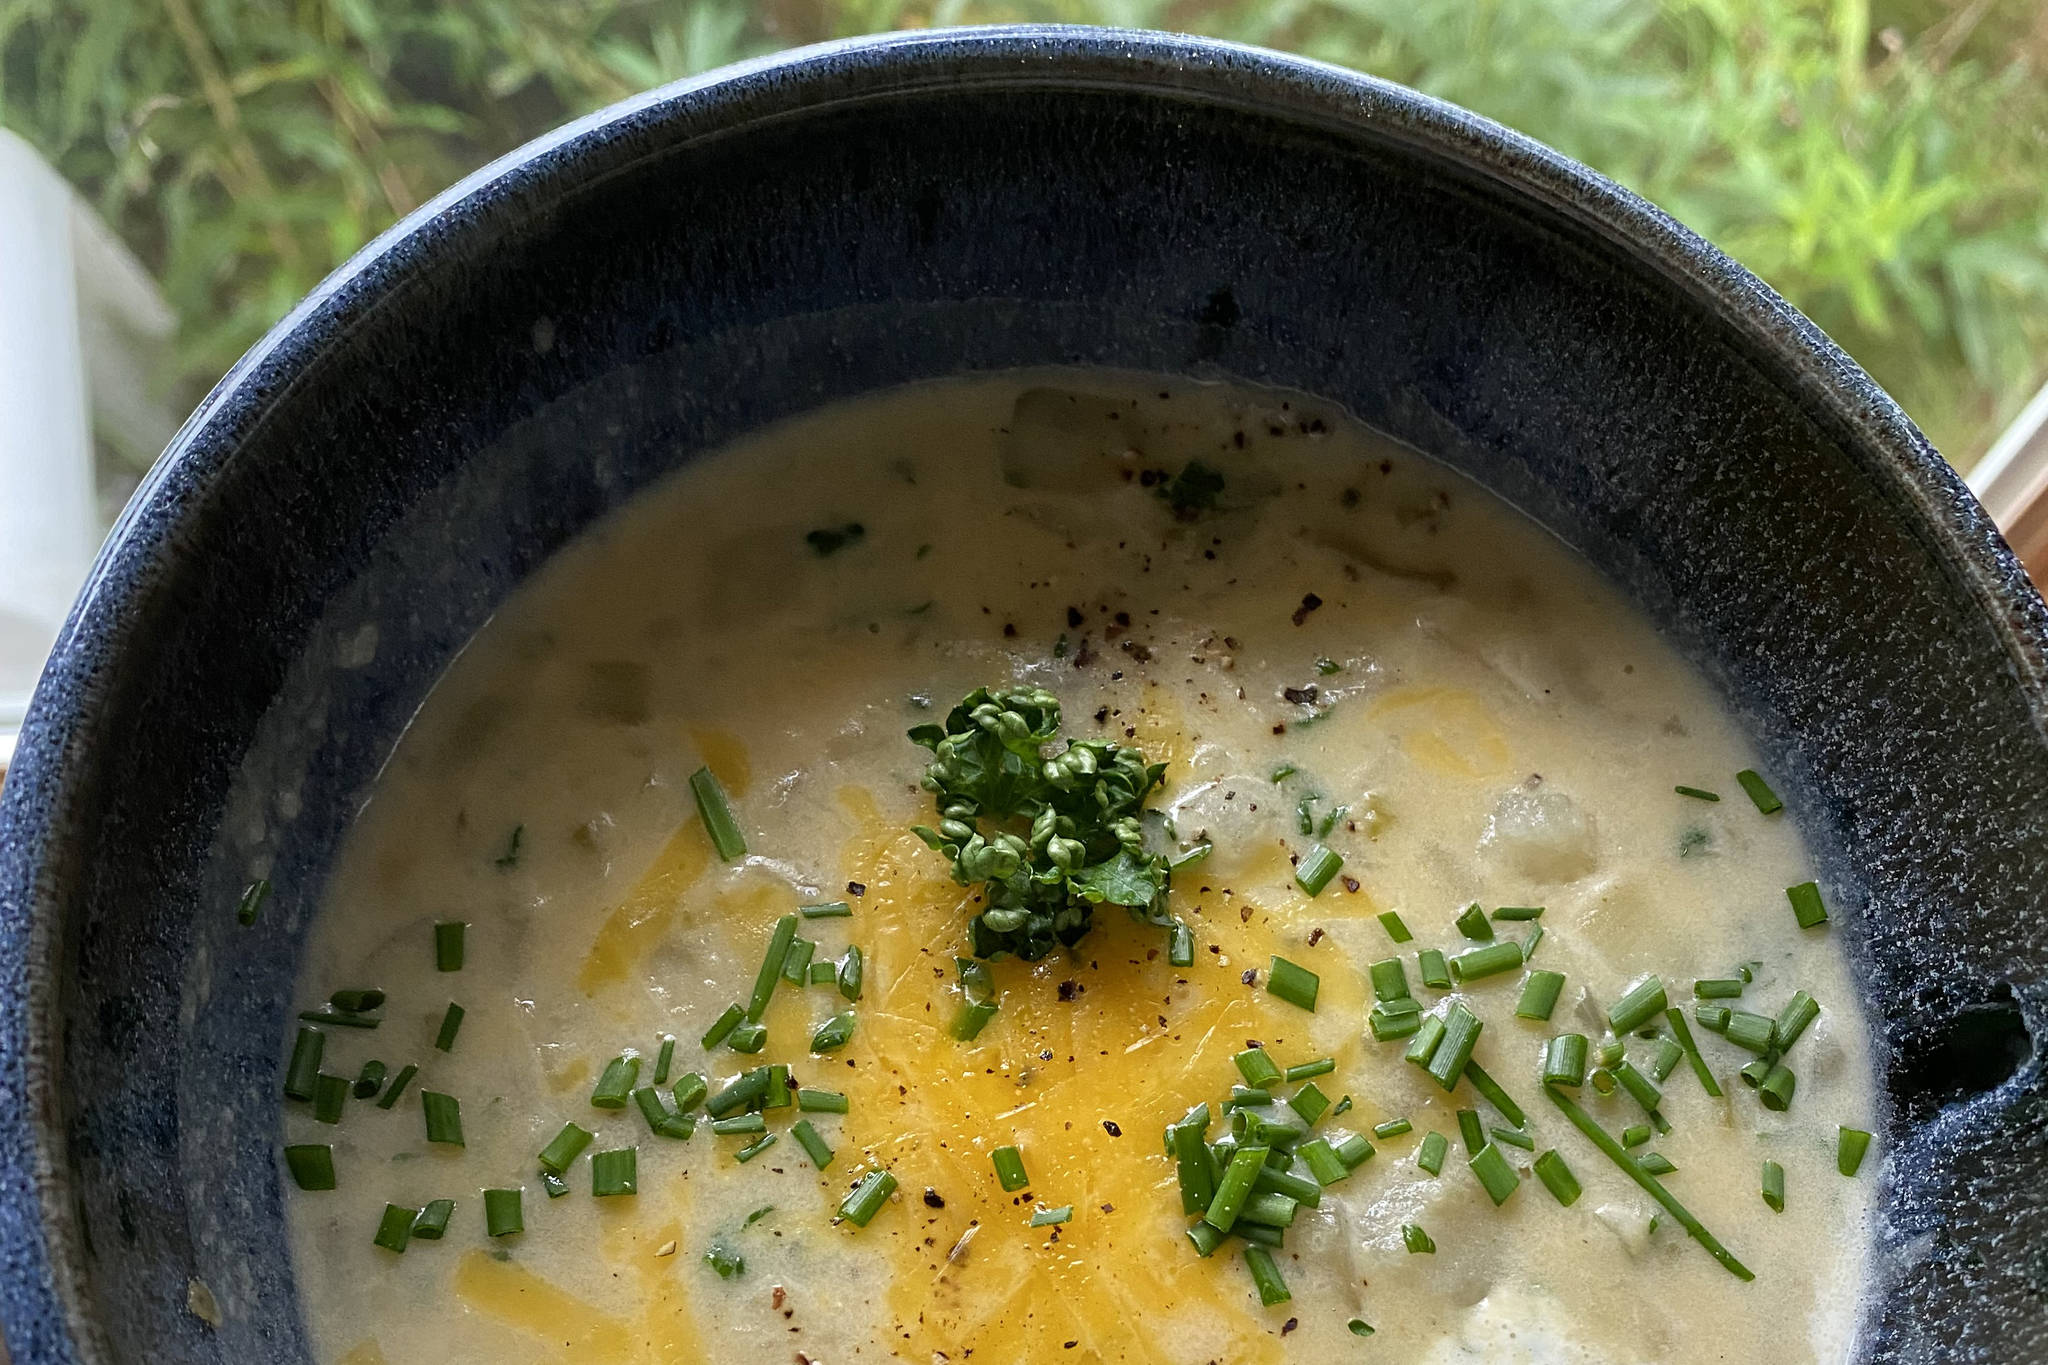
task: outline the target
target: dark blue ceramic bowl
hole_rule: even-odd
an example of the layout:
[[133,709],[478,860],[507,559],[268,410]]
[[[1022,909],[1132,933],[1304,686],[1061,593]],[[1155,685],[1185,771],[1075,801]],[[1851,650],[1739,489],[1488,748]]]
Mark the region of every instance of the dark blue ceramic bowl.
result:
[[[1270,53],[1152,34],[1031,29],[910,35],[812,50],[652,93],[526,147],[420,211],[341,270],[239,365],[193,417],[122,519],[48,668],[0,812],[0,1319],[16,1362],[300,1362],[308,1353],[280,1224],[275,1146],[287,988],[337,840],[407,718],[454,653],[526,574],[588,524],[670,469],[761,424],[877,387],[962,371],[1053,363],[1223,374],[1316,392],[1499,489],[1618,580],[1719,683],[1768,752],[1824,863],[1840,937],[1859,965],[1885,1083],[1883,1213],[1861,1352],[1867,1360],[2016,1360],[2048,1348],[2048,1094],[2034,1050],[2048,971],[2048,614],[1977,505],[1893,403],[1826,339],[1754,278],[1642,201],[1522,137],[1401,88]],[[236,927],[236,891],[267,868],[279,892],[257,927]],[[186,1308],[189,1279],[209,1285],[225,1317],[213,1328]]]

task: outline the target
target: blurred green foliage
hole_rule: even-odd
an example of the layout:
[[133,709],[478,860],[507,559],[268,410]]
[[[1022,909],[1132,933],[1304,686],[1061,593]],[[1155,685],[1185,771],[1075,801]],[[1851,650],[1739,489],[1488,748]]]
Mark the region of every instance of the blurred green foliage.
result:
[[93,200],[160,278],[183,322],[177,383],[202,388],[327,271],[401,214],[468,171],[558,122],[656,84],[797,43],[885,28],[1050,19],[1167,28],[1278,46],[1402,81],[1506,121],[1637,189],[1742,259],[1844,343],[1960,463],[1970,463],[2048,372],[2048,3],[2038,0],[1207,0],[467,0],[0,0],[0,121],[22,132]]

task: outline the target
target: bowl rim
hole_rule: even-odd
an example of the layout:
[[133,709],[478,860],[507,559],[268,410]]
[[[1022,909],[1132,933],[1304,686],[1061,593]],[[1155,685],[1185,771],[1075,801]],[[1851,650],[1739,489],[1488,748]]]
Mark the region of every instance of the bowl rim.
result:
[[195,408],[117,519],[59,636],[32,702],[0,801],[0,1255],[0,1332],[20,1363],[100,1358],[55,1106],[56,908],[93,785],[90,770],[109,745],[102,705],[114,669],[138,640],[151,592],[181,559],[182,526],[204,506],[212,485],[250,433],[336,341],[442,259],[462,257],[522,223],[530,205],[629,171],[644,156],[830,107],[940,88],[1111,89],[1238,108],[1398,146],[1548,210],[1654,271],[1721,324],[1845,447],[1863,447],[1862,465],[1924,547],[1992,629],[2027,701],[2036,731],[2048,736],[2048,608],[1968,487],[1889,396],[1827,336],[1756,276],[1637,194],[1534,140],[1463,108],[1382,79],[1307,58],[1215,39],[1115,28],[1021,25],[912,31],[847,39],[766,55],[653,89],[558,127],[483,166],[403,218],[336,269],[244,355]]

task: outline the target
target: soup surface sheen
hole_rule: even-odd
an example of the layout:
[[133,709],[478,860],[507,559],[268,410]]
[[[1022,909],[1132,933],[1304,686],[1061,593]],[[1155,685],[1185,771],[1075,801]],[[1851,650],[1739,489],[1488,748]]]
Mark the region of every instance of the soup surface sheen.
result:
[[[1056,372],[925,385],[805,417],[689,467],[559,554],[483,630],[419,712],[348,840],[303,963],[300,1009],[351,986],[388,993],[379,1029],[330,1028],[323,1070],[352,1078],[368,1058],[421,1070],[392,1108],[352,1099],[336,1126],[290,1104],[284,1142],[332,1145],[339,1187],[290,1201],[293,1256],[316,1355],[324,1362],[1015,1361],[1838,1361],[1855,1326],[1872,1176],[1837,1173],[1836,1126],[1871,1127],[1869,1056],[1848,973],[1828,927],[1798,928],[1785,891],[1813,875],[1790,813],[1762,814],[1734,778],[1760,762],[1711,690],[1606,583],[1521,516],[1465,480],[1301,397],[1092,372]],[[1165,932],[1105,904],[1077,949],[992,967],[999,1012],[972,1043],[951,1036],[972,896],[908,827],[936,821],[909,726],[936,721],[971,688],[1024,682],[1059,696],[1069,737],[1116,739],[1165,764],[1160,847],[1214,849],[1173,876],[1168,908],[1194,931],[1194,966],[1170,966]],[[1746,962],[1754,980],[1726,1005],[1772,1015],[1800,988],[1823,1008],[1786,1057],[1799,1082],[1791,1108],[1771,1113],[1735,1074],[1751,1055],[1693,1024],[1720,1099],[1682,1061],[1663,1083],[1665,1184],[1757,1277],[1732,1276],[1566,1120],[1538,1081],[1545,1040],[1572,1031],[1601,1042],[1608,1007],[1646,972],[1692,1017],[1694,979],[1734,977]],[[1317,1087],[1353,1107],[1316,1125],[1333,1134],[1411,1122],[1298,1218],[1273,1253],[1293,1299],[1262,1308],[1238,1242],[1197,1257],[1161,1130],[1202,1100],[1220,1108],[1254,1039],[1283,1066],[1333,1057]],[[1523,1182],[1498,1208],[1468,1166],[1457,1110],[1508,1126],[1466,1083],[1450,1094],[1367,1030],[1369,964],[1395,956],[1424,1011],[1461,999],[1485,1024],[1474,1057],[1525,1110],[1534,1150],[1496,1143]],[[741,1165],[746,1136],[657,1137],[637,1110],[589,1103],[607,1061],[635,1049],[648,1082],[660,1036],[715,1090],[749,1066],[786,1062],[799,1084],[847,1094],[847,1114],[766,1111],[777,1143]],[[865,954],[857,1004],[829,983],[778,988],[758,1055],[698,1043],[728,1003],[746,1002],[776,920],[802,904],[845,900],[852,914],[801,922],[818,962]],[[1474,948],[1453,923],[1469,904],[1543,907],[1542,918],[1494,924],[1567,981],[1549,1022],[1516,1018],[1523,969],[1436,990],[1421,981],[1417,951]],[[535,1156],[570,1120],[596,1133],[591,1152],[637,1146],[637,1195],[594,1198],[589,1152],[545,1195]],[[721,861],[694,806],[689,776],[704,765],[724,782],[750,852]],[[395,1253],[372,1244],[383,1209],[455,1200],[446,1236]],[[833,1218],[853,1179],[884,1166],[901,1186],[865,1229]],[[1273,954],[1320,975],[1313,1013],[1267,992]],[[423,1141],[421,1091],[455,1096],[466,1146]],[[522,1234],[487,1238],[480,1190],[524,1187]],[[1570,1091],[1611,1134],[1648,1118],[1635,1099]],[[1294,865],[1320,839],[1345,860],[1321,895],[1304,894]],[[1585,1189],[1567,1208],[1529,1170],[1554,1147]],[[468,923],[460,971],[437,971],[433,925]],[[812,1029],[850,1007],[857,1031],[840,1051],[811,1053]],[[1019,1146],[1031,1184],[1003,1192],[990,1152]],[[821,1174],[789,1131],[802,1116],[835,1152]],[[1758,1194],[1765,1159],[1784,1168],[1783,1212]],[[1428,1133],[1450,1139],[1440,1176],[1417,1166]],[[450,1000],[466,1011],[449,1052],[433,1046]],[[1222,476],[1212,504],[1186,472],[1190,460]],[[706,1260],[714,1245],[746,1266],[726,1279]],[[1398,944],[1378,916],[1392,909],[1415,937]],[[1030,1213],[1059,1205],[1071,1220],[1034,1229]],[[1403,1225],[1424,1229],[1435,1252],[1409,1252]]]

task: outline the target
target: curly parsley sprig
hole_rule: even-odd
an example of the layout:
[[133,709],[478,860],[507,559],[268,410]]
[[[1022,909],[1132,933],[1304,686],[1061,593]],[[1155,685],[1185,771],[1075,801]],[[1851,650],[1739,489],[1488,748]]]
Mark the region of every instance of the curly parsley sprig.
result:
[[1097,904],[1124,905],[1136,919],[1171,927],[1165,907],[1170,874],[1165,857],[1146,851],[1140,817],[1146,797],[1161,784],[1166,764],[1146,762],[1140,749],[1107,741],[1072,741],[1057,747],[1062,712],[1056,696],[1038,687],[973,690],[940,724],[913,727],[908,738],[934,752],[921,784],[935,795],[938,827],[912,826],[915,833],[949,860],[957,884],[983,887],[984,908],[969,925],[974,955],[992,959],[1011,953],[1029,962],[1043,957],[1058,944],[1073,946],[1089,931]]

